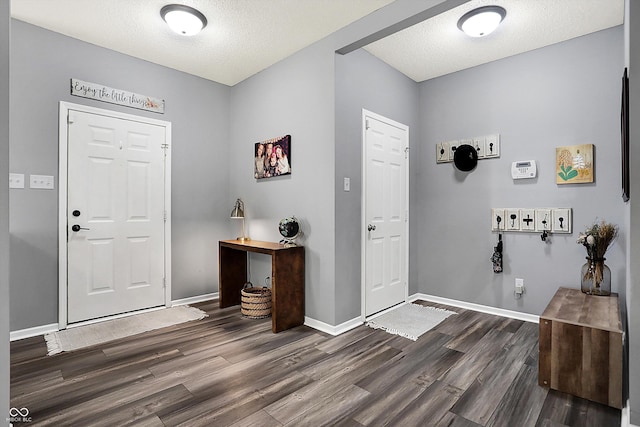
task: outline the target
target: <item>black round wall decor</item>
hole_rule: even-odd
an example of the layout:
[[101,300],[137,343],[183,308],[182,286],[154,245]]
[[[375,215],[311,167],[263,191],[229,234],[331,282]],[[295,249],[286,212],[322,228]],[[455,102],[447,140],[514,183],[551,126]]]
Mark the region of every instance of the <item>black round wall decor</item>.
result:
[[454,155],[454,163],[457,169],[466,172],[473,170],[477,166],[478,156],[476,149],[472,146],[467,144],[459,145],[455,150]]

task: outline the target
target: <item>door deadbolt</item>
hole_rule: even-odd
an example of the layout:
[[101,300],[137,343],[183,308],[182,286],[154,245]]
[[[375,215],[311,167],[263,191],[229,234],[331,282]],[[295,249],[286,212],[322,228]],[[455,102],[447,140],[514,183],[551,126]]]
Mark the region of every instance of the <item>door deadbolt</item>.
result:
[[73,216],[75,217],[79,217],[81,214],[82,213],[78,210],[74,210],[72,213]]

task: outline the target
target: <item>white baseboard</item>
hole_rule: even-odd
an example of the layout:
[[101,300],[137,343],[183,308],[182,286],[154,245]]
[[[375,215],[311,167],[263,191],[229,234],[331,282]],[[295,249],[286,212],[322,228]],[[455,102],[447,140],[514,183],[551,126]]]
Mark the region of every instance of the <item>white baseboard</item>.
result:
[[627,399],[625,406],[622,408],[621,413],[621,427],[639,427],[636,425],[631,423],[630,418],[631,414],[630,413],[629,401]]
[[[49,333],[58,331],[58,323],[53,323],[55,324],[44,325],[10,332],[10,341],[14,341],[31,337],[43,335]],[[171,301],[171,306],[175,306],[192,304],[216,299],[219,297],[219,293],[212,293]],[[119,317],[116,316],[112,318]]]
[[530,314],[503,309],[472,303],[445,298],[419,293],[410,296],[409,301],[423,300],[452,306],[489,314],[520,320],[535,323],[539,323],[539,316]]
[[357,327],[363,324],[361,318],[359,317],[353,319],[336,326],[333,326],[328,324],[309,317],[305,316],[305,320],[304,324],[312,328],[329,334],[335,336],[339,335]]
[[[418,293],[410,296],[407,302],[412,302],[418,300],[423,300],[481,312],[535,323],[539,323],[539,316],[497,308],[440,297]],[[358,317],[338,325],[334,326],[305,316],[305,325],[334,336],[341,334],[355,328],[363,323],[362,319]],[[59,330],[57,323],[10,332],[10,340],[13,341],[40,335]],[[172,301],[172,306],[185,305],[208,301],[219,298],[219,293],[211,293]]]
[[32,337],[37,336],[43,335],[47,333],[54,332],[58,331],[58,323],[53,324],[45,325],[14,331],[10,332],[10,341],[14,341]]
[[[535,323],[539,323],[539,316],[503,309],[471,303],[419,293],[410,295],[407,302],[413,302],[419,300],[423,300],[447,305],[451,306],[494,315]],[[334,326],[305,316],[305,325],[334,336],[339,335],[352,329],[364,323],[360,317],[355,318],[336,326]]]
[[185,305],[208,301],[220,298],[219,297],[219,293],[214,293],[205,294],[198,296],[190,297],[172,301],[172,306]]

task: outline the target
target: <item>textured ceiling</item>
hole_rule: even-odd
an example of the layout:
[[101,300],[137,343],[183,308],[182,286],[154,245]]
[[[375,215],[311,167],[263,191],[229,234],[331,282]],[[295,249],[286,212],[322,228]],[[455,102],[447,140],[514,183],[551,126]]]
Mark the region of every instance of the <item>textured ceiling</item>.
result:
[[[418,82],[549,45],[622,24],[624,17],[624,0],[473,0],[467,3],[366,46],[366,50],[411,78]],[[457,20],[468,11],[485,5],[499,5],[507,10],[507,15],[495,32],[483,38],[470,38],[457,28]]]
[[[171,32],[159,15],[159,10],[172,0],[11,0],[12,16],[17,19],[97,45],[231,86],[243,80],[354,21],[392,2],[386,0],[175,0],[199,9],[208,18],[208,26],[195,37],[182,37]],[[472,0],[467,3],[366,46],[366,50],[418,82],[604,29],[623,23],[624,0]],[[471,9],[488,4],[503,6],[508,12],[501,26],[492,35],[476,39],[465,36],[457,27],[458,18]]]
[[199,10],[207,17],[208,25],[200,34],[192,37],[179,36],[170,30],[159,14],[160,9],[172,0],[11,0],[12,17],[65,35],[149,61],[228,85],[233,85],[343,27],[393,1],[389,0],[178,0],[173,2],[191,6]]

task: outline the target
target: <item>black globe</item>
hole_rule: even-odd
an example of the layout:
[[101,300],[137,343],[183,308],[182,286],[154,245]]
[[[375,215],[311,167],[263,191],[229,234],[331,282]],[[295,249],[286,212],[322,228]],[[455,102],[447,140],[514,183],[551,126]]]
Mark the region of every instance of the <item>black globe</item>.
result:
[[300,225],[295,217],[289,217],[281,220],[279,224],[279,231],[282,236],[286,238],[291,239],[297,236],[300,230]]

